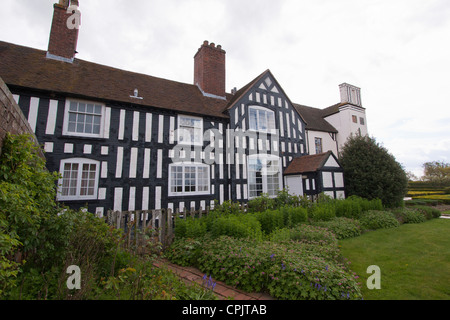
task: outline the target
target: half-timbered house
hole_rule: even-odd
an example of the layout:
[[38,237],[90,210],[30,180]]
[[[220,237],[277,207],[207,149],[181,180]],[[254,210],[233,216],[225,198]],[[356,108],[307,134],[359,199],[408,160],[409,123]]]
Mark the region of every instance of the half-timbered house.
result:
[[[87,206],[90,211],[102,215],[108,210],[141,210],[167,208],[203,208],[228,199],[245,202],[264,193],[274,196],[287,185],[284,175],[287,169],[291,165],[305,194],[314,195],[302,179],[302,175],[311,182],[310,173],[301,172],[298,160],[316,153],[321,154],[330,150],[327,156],[334,166],[331,183],[313,189],[326,192],[335,197],[343,196],[337,155],[340,141],[345,139],[355,128],[346,129],[345,118],[355,111],[360,125],[366,125],[365,112],[361,105],[359,91],[348,94],[349,100],[324,110],[302,106],[291,101],[270,70],[266,70],[241,89],[227,93],[225,89],[225,52],[221,46],[205,41],[194,56],[194,83],[187,84],[109,67],[75,58],[78,30],[67,28],[66,22],[72,13],[68,9],[69,1],[61,1],[55,5],[48,51],[44,51],[0,41],[0,75],[8,86],[45,151],[49,170],[60,172],[58,200],[73,208]],[[296,189],[295,181],[291,179],[289,185]],[[324,139],[319,146],[316,138]],[[322,183],[323,179],[316,179],[314,183]]]

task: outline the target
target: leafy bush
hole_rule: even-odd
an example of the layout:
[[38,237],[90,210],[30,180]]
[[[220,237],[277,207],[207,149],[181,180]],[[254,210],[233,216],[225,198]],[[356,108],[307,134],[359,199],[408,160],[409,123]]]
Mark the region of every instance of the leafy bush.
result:
[[399,226],[399,222],[392,213],[388,211],[383,211],[371,210],[362,214],[360,219],[361,227],[365,230],[374,230],[384,228],[391,228]]
[[421,211],[409,208],[399,208],[401,209],[397,209],[393,210],[393,212],[397,218],[401,223],[421,223],[426,221],[425,215],[421,212]]
[[406,193],[408,181],[406,174],[402,167],[390,153],[374,139],[367,136],[360,136],[356,135],[349,138],[343,147],[340,156],[340,162],[344,170],[344,176],[346,192],[347,196],[356,195],[368,199],[381,199],[383,205],[390,208],[399,206],[403,203],[403,199]]
[[268,210],[274,209],[275,207],[275,201],[274,199],[269,197],[268,194],[262,194],[262,195],[248,201],[247,206],[248,204],[248,212],[262,212]]
[[261,226],[262,231],[267,235],[271,233],[275,230],[281,228],[283,228],[285,224],[284,221],[284,217],[283,213],[278,210],[269,209],[261,212],[257,212],[253,214],[254,216],[259,222]]
[[182,266],[189,266],[196,265],[201,251],[202,242],[199,240],[186,238],[188,239],[176,239],[171,245],[164,253],[165,257],[175,264]]
[[293,228],[285,228],[274,231],[270,236],[271,241],[276,242],[290,241],[291,240],[296,241],[313,242],[324,243],[328,245],[337,245],[337,241],[336,237],[332,232],[325,228],[306,224],[302,224],[297,226]]
[[316,221],[325,221],[333,219],[336,216],[334,206],[332,203],[317,203],[308,209],[308,216],[311,220]]
[[438,209],[427,206],[415,206],[412,208],[422,213],[428,221],[429,220],[435,218],[439,218],[441,215],[440,211]]
[[212,225],[211,229],[211,233],[213,237],[217,237],[225,235],[237,238],[245,238],[249,237],[255,239],[262,239],[262,235],[261,226],[260,222],[253,216],[248,214],[242,215],[232,215],[220,216],[215,219]]
[[250,239],[236,239],[228,237],[222,237],[206,242],[202,245],[202,253],[199,257],[198,262],[199,268],[204,272],[212,275],[217,279],[247,291],[257,291],[268,290],[271,295],[279,299],[360,299],[361,295],[356,275],[349,270],[346,265],[340,264],[335,260],[321,255],[320,250],[326,246],[319,244],[296,242],[285,243],[281,244],[272,242],[255,242]]
[[314,222],[313,224],[327,229],[331,231],[335,234],[337,239],[342,239],[354,237],[361,235],[361,228],[360,224],[358,220],[341,217],[337,217],[328,221],[324,221]]
[[214,208],[211,212],[212,215],[217,216],[223,215],[236,214],[244,213],[244,212],[239,202],[233,202],[230,200],[224,201],[221,205],[216,199],[215,201]]
[[450,187],[446,187],[445,189],[444,187],[444,194],[450,194]]
[[287,227],[292,227],[297,225],[301,223],[304,223],[308,221],[308,212],[306,208],[300,206],[296,207],[284,206],[279,209],[282,214],[284,218],[284,226]]
[[177,238],[196,238],[204,236],[207,232],[207,223],[206,219],[186,217],[185,219],[176,218],[175,223],[174,233]]

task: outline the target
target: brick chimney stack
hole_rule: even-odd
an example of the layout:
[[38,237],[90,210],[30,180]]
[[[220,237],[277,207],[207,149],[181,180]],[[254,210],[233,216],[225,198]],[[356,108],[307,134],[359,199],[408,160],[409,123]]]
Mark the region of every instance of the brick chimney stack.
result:
[[219,44],[217,47],[214,43],[209,43],[205,40],[194,57],[194,84],[200,88],[204,95],[219,98],[225,98],[226,94],[225,89],[225,57],[226,53]]
[[69,6],[78,6],[78,0],[60,0],[59,3],[54,3],[54,12],[51,29],[48,48],[47,57],[72,63],[76,53],[78,38],[78,28],[73,27],[72,29],[68,27],[67,22],[73,16],[74,12],[66,13]]

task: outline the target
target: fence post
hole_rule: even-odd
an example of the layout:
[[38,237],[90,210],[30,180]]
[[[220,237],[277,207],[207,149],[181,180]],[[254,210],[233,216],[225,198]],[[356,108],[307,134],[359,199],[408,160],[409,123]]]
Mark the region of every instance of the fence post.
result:
[[162,244],[164,249],[166,248],[167,236],[166,230],[167,216],[167,210],[165,209],[161,209],[160,212],[160,241]]

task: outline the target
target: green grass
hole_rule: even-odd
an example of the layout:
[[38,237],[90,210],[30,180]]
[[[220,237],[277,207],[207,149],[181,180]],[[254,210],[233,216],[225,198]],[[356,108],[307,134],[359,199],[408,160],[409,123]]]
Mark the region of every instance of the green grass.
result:
[[[424,223],[416,224],[405,224],[393,229],[383,229],[366,233],[358,237],[339,241],[341,252],[344,257],[351,261],[351,269],[359,275],[362,285],[362,292],[365,300],[450,300],[450,239],[448,235],[450,231],[450,219],[433,219]],[[371,265],[378,265],[381,270],[381,289],[369,290],[366,285],[367,278],[372,275],[366,273],[367,267]]]

